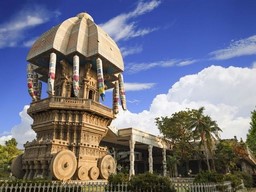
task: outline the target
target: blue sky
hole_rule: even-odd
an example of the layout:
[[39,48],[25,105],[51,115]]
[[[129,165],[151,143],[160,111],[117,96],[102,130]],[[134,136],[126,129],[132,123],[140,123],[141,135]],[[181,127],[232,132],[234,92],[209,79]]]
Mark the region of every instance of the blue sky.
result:
[[[0,2],[0,50],[1,64],[0,77],[2,84],[0,111],[0,143],[9,138],[15,137],[20,145],[35,136],[29,126],[32,121],[25,112],[32,99],[27,93],[26,76],[26,57],[33,42],[43,33],[59,23],[84,11],[88,12],[94,19],[95,23],[101,26],[117,43],[123,54],[125,66],[124,74],[128,111],[122,112],[112,124],[113,127],[119,128],[134,127],[157,135],[159,134],[154,122],[154,118],[160,116],[168,116],[177,111],[189,108],[198,108],[202,106],[206,108],[205,112],[215,120],[223,130],[222,137],[227,138],[235,136],[245,138],[249,127],[250,113],[255,108],[256,96],[255,82],[256,78],[256,1],[252,0],[153,0],[142,1],[114,0],[109,1],[95,0],[78,0],[74,1],[60,0],[9,0]],[[112,96],[109,92],[104,105],[110,105]]]

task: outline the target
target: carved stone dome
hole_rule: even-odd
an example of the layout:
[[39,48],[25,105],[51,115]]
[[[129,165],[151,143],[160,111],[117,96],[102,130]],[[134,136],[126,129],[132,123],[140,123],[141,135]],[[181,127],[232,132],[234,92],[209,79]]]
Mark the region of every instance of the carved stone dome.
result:
[[96,58],[100,58],[102,59],[104,74],[107,74],[115,79],[118,73],[123,72],[124,68],[123,58],[119,49],[117,45],[114,41],[102,28],[95,24],[93,18],[87,13],[81,13],[76,16],[68,19],[56,26],[55,26],[46,32],[37,39],[30,50],[27,57],[27,61],[37,66],[36,72],[41,75],[40,78],[43,81],[47,81],[48,70],[49,62],[49,54],[54,51],[57,55],[57,66],[60,60],[66,59],[68,62],[72,63],[72,59],[74,55],[78,55],[80,59],[81,63],[89,61],[94,64],[93,68],[96,69]]

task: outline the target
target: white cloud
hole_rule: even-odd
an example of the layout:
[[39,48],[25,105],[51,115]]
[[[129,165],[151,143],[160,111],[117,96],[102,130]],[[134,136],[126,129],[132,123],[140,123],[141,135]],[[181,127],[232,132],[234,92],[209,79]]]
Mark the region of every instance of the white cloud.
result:
[[136,99],[135,99],[133,100],[127,100],[128,103],[131,103],[136,105],[141,101]]
[[5,145],[5,142],[11,139],[12,139],[12,135],[7,135],[5,136],[1,136],[0,139],[0,145]]
[[27,104],[19,114],[21,120],[20,124],[17,125],[12,128],[11,133],[12,137],[16,139],[18,143],[18,147],[21,148],[23,148],[23,144],[24,144],[28,141],[32,141],[36,136],[35,132],[32,130],[31,126],[32,122],[32,118],[27,114],[27,110],[29,107]]
[[146,63],[131,63],[126,66],[126,72],[131,74],[133,73],[137,73],[141,71],[145,71],[148,70],[152,68],[159,67],[169,67],[174,66],[177,62],[177,60],[173,59],[169,60],[161,61]]
[[131,47],[127,48],[125,47],[121,47],[120,49],[122,53],[122,56],[125,57],[129,55],[140,53],[143,49],[142,46],[137,46],[135,47]]
[[153,10],[160,5],[161,1],[157,0],[152,0],[152,1],[144,3],[145,2],[140,1],[137,6],[135,10],[127,14],[129,18],[130,17],[136,17],[140,15],[144,14]]
[[181,66],[179,67],[190,65],[198,61],[199,60],[195,60],[179,59],[168,59],[170,60],[165,60],[153,62],[145,63],[131,63],[126,66],[126,72],[131,74],[136,73],[143,71],[146,71],[156,67],[166,67]]
[[256,68],[256,62],[255,60],[252,64],[252,67],[255,68]]
[[180,61],[177,65],[178,66],[187,66],[192,64],[198,61],[199,60],[184,60]]
[[23,43],[24,46],[27,47],[31,47],[33,44],[38,38],[39,37],[35,37],[33,38],[28,40],[24,42]]
[[[0,48],[7,47],[12,47],[21,45],[25,45],[26,46],[29,41],[25,39],[28,38],[25,34],[25,30],[26,31],[31,28],[49,21],[50,18],[55,15],[57,16],[60,13],[56,11],[52,13],[51,13],[46,9],[37,5],[33,5],[31,4],[28,6],[26,6],[14,15],[11,19],[7,20],[7,22],[3,23],[0,24]],[[22,42],[23,40],[27,41],[23,44]]]
[[142,90],[151,89],[154,85],[155,87],[155,83],[125,83],[124,86],[125,86],[125,90],[128,91],[138,91]]
[[229,67],[230,68],[225,68],[217,66],[212,66],[203,70],[197,74],[189,75],[182,78],[171,87],[167,94],[160,94],[155,97],[152,102],[149,110],[145,110],[139,113],[132,113],[129,111],[124,111],[120,110],[120,113],[111,125],[121,128],[133,127],[158,135],[159,131],[155,125],[155,118],[161,116],[169,116],[173,113],[188,108],[197,108],[204,106],[206,109],[205,113],[211,116],[214,121],[215,119],[223,131],[221,134],[222,138],[231,138],[235,135],[239,138],[241,137],[245,140],[249,127],[250,113],[255,107],[256,95],[256,89],[254,89],[256,80],[256,69]]
[[243,39],[240,40],[231,42],[231,44],[227,48],[214,51],[209,54],[212,56],[212,59],[219,60],[224,60],[242,56],[247,55],[255,55],[256,53],[256,35]]
[[24,29],[35,26],[41,24],[45,22],[45,20],[49,20],[46,18],[40,18],[39,15],[24,15],[23,18],[16,18],[16,19],[11,21],[8,23],[4,24],[0,30],[1,33],[8,32],[24,30]]
[[128,13],[121,14],[111,19],[105,23],[100,25],[115,41],[124,40],[126,40],[134,37],[143,36],[156,30],[158,29],[156,28],[138,29],[135,22],[130,20],[151,11],[158,7],[160,5],[161,1],[157,0],[152,0],[149,2],[139,2],[135,10]]

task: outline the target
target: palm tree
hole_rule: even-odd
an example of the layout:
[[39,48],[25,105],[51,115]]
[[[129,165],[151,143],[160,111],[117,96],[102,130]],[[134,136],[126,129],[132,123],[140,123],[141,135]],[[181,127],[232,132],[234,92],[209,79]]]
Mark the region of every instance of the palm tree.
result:
[[213,146],[214,139],[219,139],[218,131],[221,131],[216,122],[217,121],[213,121],[210,116],[206,116],[203,114],[204,110],[204,107],[201,107],[197,110],[193,110],[193,113],[191,121],[190,128],[192,130],[195,141],[196,139],[200,139],[199,146],[201,146],[203,145],[206,157],[206,159],[207,167],[209,171],[211,170],[209,160],[209,153],[212,154]]
[[176,177],[177,175],[177,166],[179,163],[179,162],[178,158],[174,155],[169,155],[167,156],[167,160],[166,164],[167,162],[167,166],[169,170],[169,172],[171,177]]

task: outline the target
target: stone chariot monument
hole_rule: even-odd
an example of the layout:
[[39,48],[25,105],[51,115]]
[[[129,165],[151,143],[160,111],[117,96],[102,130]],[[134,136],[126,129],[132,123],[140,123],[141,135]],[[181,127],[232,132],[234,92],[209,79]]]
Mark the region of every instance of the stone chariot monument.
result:
[[[74,17],[70,18],[46,32],[34,43],[26,58],[29,63],[27,67],[27,76],[28,92],[33,99],[27,112],[33,119],[32,129],[36,132],[36,139],[24,145],[25,149],[24,153],[14,159],[11,168],[13,175],[18,178],[29,179],[40,177],[50,179],[66,181],[69,180],[87,180],[108,179],[109,175],[116,172],[116,163],[114,158],[108,154],[107,148],[100,145],[101,140],[107,133],[108,127],[115,116],[118,112],[118,103],[120,98],[122,108],[126,111],[126,105],[124,87],[122,74],[124,67],[122,56],[118,47],[108,34],[95,24],[93,19],[88,13],[81,13]],[[106,89],[113,89],[113,109],[109,108],[101,104],[99,100],[104,100]],[[46,98],[41,98],[41,91],[47,89]]]

